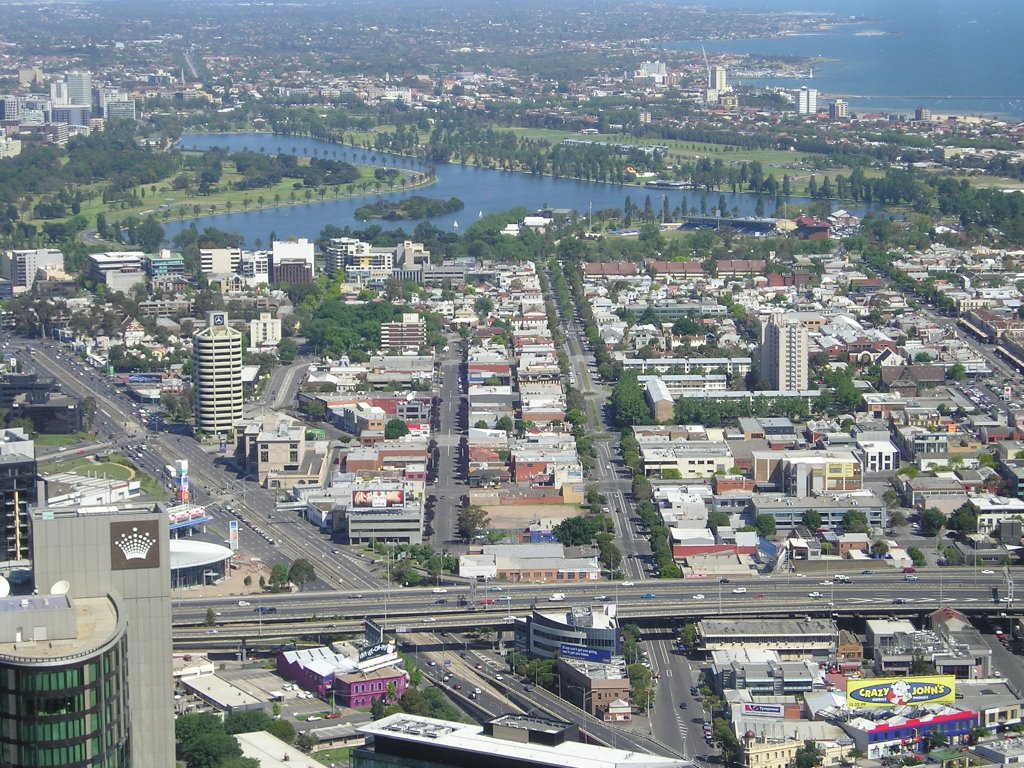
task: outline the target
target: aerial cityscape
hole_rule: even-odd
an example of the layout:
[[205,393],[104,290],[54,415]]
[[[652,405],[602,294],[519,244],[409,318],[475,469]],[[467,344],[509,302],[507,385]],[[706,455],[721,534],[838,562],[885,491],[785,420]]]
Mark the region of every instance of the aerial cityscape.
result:
[[1016,56],[1024,21],[1014,2],[736,0],[589,2],[246,2],[27,1],[0,5],[0,548],[0,766],[128,768],[476,768],[839,768],[1000,768],[1024,762],[1024,609],[1014,581],[1024,570],[1024,81]]

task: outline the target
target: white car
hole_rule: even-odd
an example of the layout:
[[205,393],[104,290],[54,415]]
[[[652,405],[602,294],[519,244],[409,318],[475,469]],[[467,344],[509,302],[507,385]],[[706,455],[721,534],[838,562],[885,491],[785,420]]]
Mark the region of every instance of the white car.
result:
[[432,589],[432,593],[435,594],[445,594],[449,591],[445,588],[439,587],[435,587],[437,588]]
[[984,569],[986,570],[982,570],[982,574],[988,575],[992,575],[996,572],[995,571],[990,569]]
[[624,587],[630,587],[635,586],[635,583],[631,581],[625,581],[620,584]]
[[432,617],[427,617],[423,618],[424,622],[429,622],[431,623],[436,622],[436,618]]
[[554,602],[558,602],[565,601],[565,593],[553,593],[547,600]]
[[817,599],[822,597],[821,593],[817,591],[816,591],[809,593],[809,597]]
[[692,599],[697,600],[704,600],[706,599],[704,594],[699,593],[697,594],[692,595]]
[[239,600],[237,604],[238,606],[242,607],[246,607],[251,605],[252,604],[248,601],[244,600]]
[[744,587],[737,587],[732,590],[733,595],[734,594],[745,594],[748,590]]

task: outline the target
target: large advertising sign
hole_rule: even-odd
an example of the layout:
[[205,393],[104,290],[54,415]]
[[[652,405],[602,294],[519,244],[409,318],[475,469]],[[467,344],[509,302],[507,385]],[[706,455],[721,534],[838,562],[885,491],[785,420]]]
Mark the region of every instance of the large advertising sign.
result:
[[237,551],[239,548],[239,521],[235,520],[229,520],[229,546],[232,551]]
[[352,508],[370,509],[403,507],[405,503],[405,491],[400,489],[390,490],[362,490],[354,491],[352,495]]
[[610,663],[611,659],[611,651],[608,649],[598,649],[562,643],[559,652],[561,657],[577,659],[594,662],[606,663]]
[[847,707],[852,708],[899,706],[913,704],[951,704],[955,702],[955,677],[951,675],[934,675],[917,677],[877,678],[849,681],[847,688]]
[[133,374],[128,376],[126,380],[128,384],[160,384],[163,380],[163,374],[159,373],[152,373],[150,374]]
[[372,645],[359,652],[358,657],[358,663],[361,665],[366,662],[374,660],[384,656],[394,655],[396,652],[396,647],[394,641],[385,640],[385,641]]
[[182,503],[188,503],[190,496],[189,487],[188,460],[176,460],[174,467],[175,494],[176,500]]
[[784,718],[785,712],[783,705],[746,703],[742,705],[742,715],[749,716],[771,718]]

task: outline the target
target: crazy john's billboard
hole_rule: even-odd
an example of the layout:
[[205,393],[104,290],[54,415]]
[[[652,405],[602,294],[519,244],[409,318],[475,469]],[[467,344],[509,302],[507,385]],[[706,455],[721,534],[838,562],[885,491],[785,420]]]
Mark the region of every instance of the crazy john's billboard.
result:
[[900,706],[915,704],[926,704],[955,703],[955,677],[951,675],[935,675],[930,676],[887,678],[876,678],[860,680],[852,680],[848,682],[846,703],[849,708]]

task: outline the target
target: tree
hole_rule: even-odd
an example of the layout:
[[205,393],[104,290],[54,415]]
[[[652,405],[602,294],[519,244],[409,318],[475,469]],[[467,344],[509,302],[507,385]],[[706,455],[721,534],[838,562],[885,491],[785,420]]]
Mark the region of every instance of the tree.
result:
[[777,530],[776,524],[774,516],[767,514],[758,514],[754,521],[754,527],[760,537],[767,538],[775,535]]
[[404,421],[398,418],[392,418],[385,425],[385,438],[389,440],[397,439],[409,434],[410,430]]
[[288,573],[288,580],[298,585],[301,591],[306,584],[316,580],[315,570],[312,564],[306,558],[299,558],[294,561]]
[[942,512],[936,508],[929,508],[919,513],[920,530],[923,536],[936,536],[941,528],[945,525],[946,519]]
[[564,519],[552,528],[552,533],[557,540],[565,546],[580,546],[592,543],[598,529],[595,519],[582,515]]
[[174,723],[176,740],[183,744],[207,733],[224,730],[220,717],[206,713],[189,713],[177,717]]
[[277,563],[271,568],[270,581],[271,590],[277,591],[282,590],[287,588],[289,583],[289,573],[288,566],[283,563]]
[[857,510],[849,510],[844,514],[843,521],[843,529],[845,533],[867,533],[869,529],[867,517],[864,512]]
[[947,527],[962,534],[967,535],[977,533],[978,529],[978,508],[972,503],[968,501],[955,510],[948,520]]
[[164,237],[164,229],[157,221],[154,215],[150,215],[141,223],[135,228],[134,241],[141,249],[147,252],[154,252],[158,251]]
[[708,516],[708,527],[716,532],[719,527],[728,527],[730,523],[730,518],[728,514],[724,512],[715,510],[717,511],[711,511]]
[[503,416],[497,420],[497,428],[502,430],[509,434],[515,431],[515,427],[514,420],[508,416]]
[[277,352],[279,361],[284,365],[290,365],[295,359],[298,352],[298,345],[292,338],[284,338],[277,344]]
[[801,524],[810,530],[812,533],[818,531],[822,526],[822,519],[820,514],[814,510],[809,509],[805,510],[801,518]]
[[207,609],[204,621],[205,626],[214,626],[216,622],[215,613],[212,607]]
[[795,768],[814,768],[822,764],[822,753],[819,751],[815,742],[811,740],[807,740],[802,747],[797,750],[795,757]]
[[271,720],[267,727],[263,729],[276,737],[289,744],[294,742],[296,735],[295,729],[290,721],[278,719],[280,720]]
[[94,419],[97,409],[97,402],[94,396],[89,395],[81,400],[80,407],[83,423],[87,430],[91,430],[93,425]]
[[230,757],[221,761],[218,768],[260,768],[260,761],[254,758],[244,757]]
[[370,711],[371,719],[376,720],[382,719],[386,713],[386,706],[382,698],[374,698],[371,703]]
[[317,738],[308,731],[304,731],[297,736],[295,740],[295,746],[304,751],[308,752],[315,748],[319,743]]
[[224,730],[230,734],[243,733],[267,730],[272,721],[268,715],[261,710],[243,710],[231,712],[224,717]]
[[477,505],[469,505],[460,510],[458,517],[458,534],[463,540],[470,542],[485,531],[490,526],[490,519],[486,511],[481,507]]
[[913,547],[908,547],[906,551],[911,560],[912,564],[916,567],[924,567],[927,563],[926,559],[923,553],[919,548]]
[[218,768],[223,760],[235,757],[241,757],[242,753],[237,741],[234,737],[223,730],[218,730],[202,734],[181,745],[181,757],[189,768]]
[[479,296],[474,303],[474,309],[481,318],[485,318],[490,315],[494,308],[494,303],[492,299],[487,296]]
[[963,382],[966,378],[966,367],[961,363],[956,361],[946,372],[946,378],[951,381],[956,382]]
[[872,555],[881,556],[888,554],[889,550],[888,544],[882,539],[877,539],[872,543],[870,551]]

